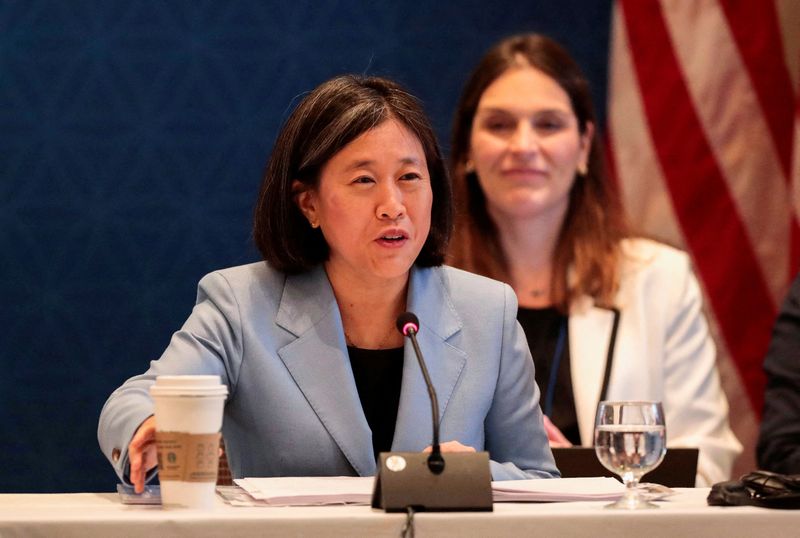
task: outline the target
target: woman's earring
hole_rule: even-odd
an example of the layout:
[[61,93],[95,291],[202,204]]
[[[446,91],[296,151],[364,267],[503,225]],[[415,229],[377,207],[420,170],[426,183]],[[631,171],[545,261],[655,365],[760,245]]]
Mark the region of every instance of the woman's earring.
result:
[[315,229],[319,227],[319,224],[315,221],[309,221],[309,223],[312,229]]
[[475,167],[473,162],[470,158],[466,162],[465,161],[464,170],[466,174],[470,174],[475,172]]
[[588,167],[586,163],[580,163],[577,167],[577,174],[582,177],[585,177],[588,173]]

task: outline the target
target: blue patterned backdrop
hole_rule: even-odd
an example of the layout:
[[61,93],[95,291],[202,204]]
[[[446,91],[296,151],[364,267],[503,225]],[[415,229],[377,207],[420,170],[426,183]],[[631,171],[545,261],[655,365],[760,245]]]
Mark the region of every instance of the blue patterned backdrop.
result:
[[545,31],[568,45],[592,79],[598,106],[604,102],[610,7],[607,0],[358,2],[354,1],[29,1],[0,1],[0,339],[0,492],[112,491],[117,479],[96,443],[97,416],[108,394],[128,377],[147,369],[192,309],[197,281],[207,271],[258,259],[250,237],[251,212],[261,173],[276,133],[299,96],[335,73],[352,72],[395,77],[423,99],[446,149],[451,114],[463,80],[483,51],[500,37],[522,31]]

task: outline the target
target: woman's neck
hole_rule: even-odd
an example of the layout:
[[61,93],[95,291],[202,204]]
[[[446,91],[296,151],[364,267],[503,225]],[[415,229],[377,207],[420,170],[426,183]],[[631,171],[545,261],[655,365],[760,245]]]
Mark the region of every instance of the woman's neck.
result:
[[401,347],[403,343],[403,336],[395,329],[395,321],[398,315],[405,310],[408,284],[408,277],[367,283],[353,275],[344,274],[334,271],[327,271],[341,315],[347,345],[367,349],[383,349]]
[[492,215],[498,229],[500,243],[506,258],[510,282],[517,295],[520,306],[534,308],[539,308],[553,305],[550,296],[553,259],[565,214],[565,210],[560,212],[550,212],[527,219],[523,219],[497,215]]

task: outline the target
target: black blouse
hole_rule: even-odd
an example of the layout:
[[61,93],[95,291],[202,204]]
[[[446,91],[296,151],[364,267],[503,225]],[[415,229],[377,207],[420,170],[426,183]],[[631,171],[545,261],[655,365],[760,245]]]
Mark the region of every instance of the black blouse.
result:
[[[535,366],[535,378],[541,392],[540,404],[543,411],[561,431],[569,441],[576,445],[581,445],[580,434],[575,407],[574,396],[571,378],[568,330],[568,317],[553,307],[537,309],[519,307],[518,312],[518,320],[525,333]],[[557,362],[557,371],[552,371]]]
[[348,346],[348,352],[362,408],[372,433],[373,451],[377,462],[378,453],[390,451],[394,435],[400,396],[404,356],[402,347],[382,350],[372,350]]

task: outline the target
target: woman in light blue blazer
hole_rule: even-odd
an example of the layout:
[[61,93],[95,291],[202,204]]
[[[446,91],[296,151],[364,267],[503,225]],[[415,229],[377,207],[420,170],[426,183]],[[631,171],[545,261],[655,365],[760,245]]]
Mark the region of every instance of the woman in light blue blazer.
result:
[[214,272],[200,280],[196,304],[188,320],[148,371],[125,382],[107,401],[99,418],[99,444],[122,480],[141,490],[156,468],[153,405],[148,390],[159,374],[217,374],[228,387],[222,434],[233,476],[374,475],[377,453],[384,451],[421,451],[430,445],[432,427],[427,390],[412,348],[394,328],[399,313],[410,309],[420,318],[419,342],[438,396],[443,451],[488,450],[494,480],[558,476],[543,426],[532,362],[524,335],[516,321],[517,300],[510,286],[441,265],[452,226],[451,189],[434,133],[417,100],[386,79],[345,76],[332,79],[311,92],[292,113],[275,144],[255,210],[254,239],[266,261]]

